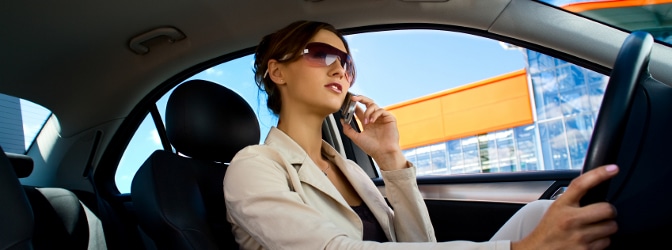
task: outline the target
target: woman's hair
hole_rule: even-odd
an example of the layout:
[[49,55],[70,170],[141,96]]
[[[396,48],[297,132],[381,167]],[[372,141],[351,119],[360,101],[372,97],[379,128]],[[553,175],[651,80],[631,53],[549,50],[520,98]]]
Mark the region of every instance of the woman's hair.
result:
[[344,37],[336,28],[329,24],[323,22],[309,21],[296,21],[281,29],[275,32],[265,36],[256,48],[254,65],[255,81],[259,88],[267,93],[268,97],[267,102],[267,106],[274,114],[279,114],[282,106],[280,95],[277,85],[271,80],[269,76],[264,77],[268,68],[268,60],[275,59],[282,63],[297,61],[301,55],[300,53],[311,38],[321,30],[326,30],[332,32],[338,36],[344,44],[347,51],[349,51],[348,45]]

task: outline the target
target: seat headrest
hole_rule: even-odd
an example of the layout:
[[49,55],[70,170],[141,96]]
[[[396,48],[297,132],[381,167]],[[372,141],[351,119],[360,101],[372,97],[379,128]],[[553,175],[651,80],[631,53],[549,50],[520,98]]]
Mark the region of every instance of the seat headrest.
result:
[[225,87],[215,83],[203,80],[190,80],[175,88],[169,98],[166,109],[166,130],[168,139],[178,152],[195,159],[228,163],[239,150],[249,145],[258,144],[260,139],[260,129],[255,113],[249,105],[240,95]]
[[18,178],[24,178],[30,176],[33,170],[34,166],[33,159],[29,156],[25,155],[6,152],[6,155],[13,166],[13,168]]

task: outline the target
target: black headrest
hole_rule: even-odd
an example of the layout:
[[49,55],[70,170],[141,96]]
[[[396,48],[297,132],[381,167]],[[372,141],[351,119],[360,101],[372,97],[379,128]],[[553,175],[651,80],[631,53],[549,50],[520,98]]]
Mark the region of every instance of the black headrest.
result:
[[215,83],[203,80],[190,80],[177,87],[169,97],[166,110],[166,130],[168,138],[177,151],[192,158],[213,161],[228,163],[239,150],[246,146],[260,143],[260,129],[255,113],[249,105],[240,95],[225,87]]
[[34,165],[33,160],[30,156],[25,155],[6,152],[7,157],[13,166],[13,168],[18,178],[24,178],[30,176],[33,170]]
[[2,206],[0,206],[0,249],[33,249],[32,244],[32,239],[34,228],[34,218],[32,209],[24,190],[2,148],[0,146],[0,196],[2,200]]

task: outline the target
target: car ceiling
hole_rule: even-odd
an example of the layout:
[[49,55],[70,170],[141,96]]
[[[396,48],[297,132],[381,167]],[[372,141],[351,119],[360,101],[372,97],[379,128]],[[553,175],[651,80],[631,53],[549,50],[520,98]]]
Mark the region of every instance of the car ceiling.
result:
[[[578,51],[587,59],[609,67],[615,58],[615,52],[626,34],[614,29],[601,30],[589,40],[593,46],[586,46],[573,40],[548,34],[544,25],[553,25],[554,20],[536,24],[521,16],[530,5],[539,7],[543,4],[521,0],[481,0],[422,1],[382,0],[323,0],[319,1],[287,0],[264,1],[260,0],[130,1],[75,1],[46,1],[42,2],[20,1],[5,2],[0,10],[1,29],[3,37],[0,48],[0,92],[33,101],[53,111],[61,123],[61,136],[67,137],[99,125],[124,118],[151,91],[180,72],[217,57],[252,47],[265,35],[295,20],[301,19],[326,21],[341,29],[346,29],[385,24],[445,24],[492,32],[516,39],[532,41],[559,51]],[[130,50],[128,44],[132,38],[149,30],[168,26],[175,27],[186,35],[186,39],[172,43],[155,41],[147,54],[139,55]],[[573,22],[579,18],[547,7],[544,11],[568,16],[567,22],[572,25],[560,32],[571,33],[578,26]],[[606,36],[616,38],[601,41]]]

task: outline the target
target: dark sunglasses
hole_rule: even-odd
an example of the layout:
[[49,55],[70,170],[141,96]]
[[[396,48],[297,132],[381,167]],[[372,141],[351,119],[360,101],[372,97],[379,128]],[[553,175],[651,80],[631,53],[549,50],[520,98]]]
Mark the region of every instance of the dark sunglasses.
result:
[[334,62],[339,61],[342,68],[345,69],[345,76],[352,87],[355,77],[355,67],[351,56],[348,54],[328,44],[317,42],[311,42],[313,43],[308,43],[302,53],[303,57],[311,66],[320,67],[324,67],[332,65]]
[[[354,63],[350,55],[328,44],[317,42],[311,42],[313,43],[308,43],[302,53],[303,57],[307,61],[309,65],[317,67],[325,67],[329,66],[339,60],[341,67],[345,69],[345,76],[351,86],[354,84],[355,74],[355,70]],[[266,78],[268,74],[268,68],[262,77]],[[286,60],[289,55],[285,55],[280,61]]]

